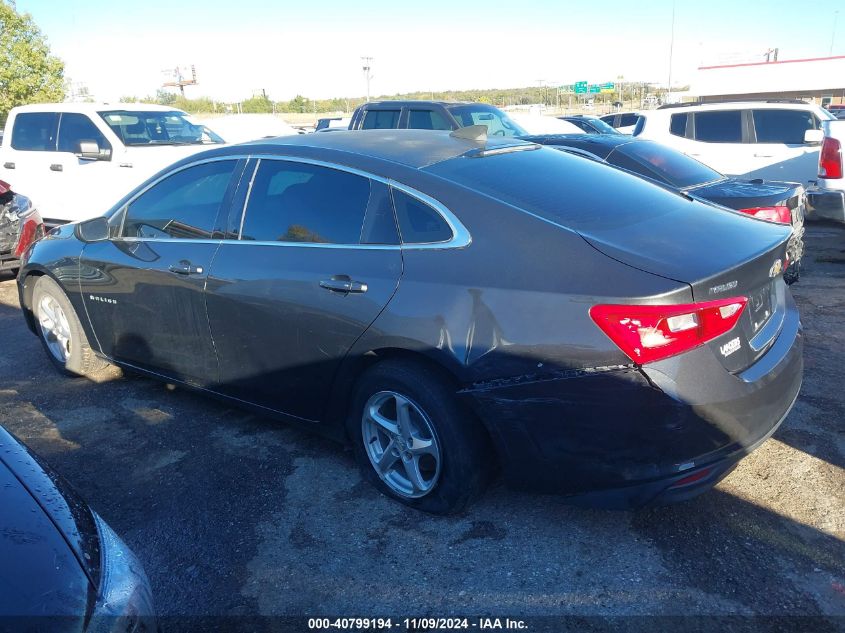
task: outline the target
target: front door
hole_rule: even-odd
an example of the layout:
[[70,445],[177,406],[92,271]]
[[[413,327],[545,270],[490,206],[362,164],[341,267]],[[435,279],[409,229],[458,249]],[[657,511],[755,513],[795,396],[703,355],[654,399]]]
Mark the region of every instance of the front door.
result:
[[760,108],[752,110],[752,116],[754,132],[753,147],[754,147],[752,168],[747,177],[773,180],[799,182],[806,187],[810,181],[816,181],[818,173],[819,145],[805,144],[804,137],[806,130],[819,128],[819,122],[813,113],[805,110],[791,109]]
[[221,241],[217,227],[222,208],[227,210],[235,182],[234,174],[244,165],[233,159],[204,162],[179,170],[159,181],[130,202],[115,219],[115,238],[86,245],[81,258],[80,282],[83,299],[100,351],[112,359],[193,384],[208,385],[217,380],[217,361],[211,339],[204,299],[205,284],[212,261]]
[[208,315],[220,366],[220,391],[236,398],[308,420],[321,420],[337,366],[355,341],[377,317],[397,288],[402,268],[401,252],[387,185],[343,170],[301,162],[263,158],[258,162],[243,217],[238,215],[231,224],[239,229],[238,239],[224,240],[211,266],[207,293]]

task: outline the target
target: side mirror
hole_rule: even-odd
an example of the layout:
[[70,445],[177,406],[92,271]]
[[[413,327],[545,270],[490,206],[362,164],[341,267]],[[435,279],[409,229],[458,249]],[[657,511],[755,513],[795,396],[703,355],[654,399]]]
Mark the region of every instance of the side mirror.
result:
[[817,129],[807,129],[804,134],[804,144],[822,144],[824,137],[824,131]]
[[76,227],[76,236],[82,241],[88,243],[108,240],[110,236],[110,227],[107,218],[103,217],[97,217],[80,223]]
[[77,154],[78,157],[86,160],[109,160],[109,154],[107,149],[101,149],[96,141],[90,140],[86,140],[79,143],[79,151]]

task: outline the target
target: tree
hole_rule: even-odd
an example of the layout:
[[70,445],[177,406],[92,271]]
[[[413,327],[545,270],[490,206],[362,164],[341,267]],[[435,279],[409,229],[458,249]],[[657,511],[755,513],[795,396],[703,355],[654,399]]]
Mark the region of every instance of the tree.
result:
[[10,0],[0,0],[0,121],[5,119],[10,109],[16,106],[30,103],[63,101],[65,94],[63,80],[64,64],[61,60],[51,54],[47,41],[29,14],[18,12],[14,3]]
[[273,113],[273,102],[265,95],[257,95],[243,101],[241,107],[243,113]]

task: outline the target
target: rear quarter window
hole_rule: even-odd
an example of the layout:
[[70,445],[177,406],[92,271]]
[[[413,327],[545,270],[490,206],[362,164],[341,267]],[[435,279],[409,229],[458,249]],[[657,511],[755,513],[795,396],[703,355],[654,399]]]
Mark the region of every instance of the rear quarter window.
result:
[[670,134],[681,137],[685,137],[688,118],[688,113],[679,113],[675,114],[672,114],[670,120]]
[[425,244],[445,242],[451,239],[453,235],[451,229],[442,216],[432,207],[400,190],[393,188],[392,193],[402,244]]
[[818,128],[818,122],[815,116],[809,112],[797,110],[760,109],[752,111],[757,143],[800,144],[804,144],[804,134],[806,130]]

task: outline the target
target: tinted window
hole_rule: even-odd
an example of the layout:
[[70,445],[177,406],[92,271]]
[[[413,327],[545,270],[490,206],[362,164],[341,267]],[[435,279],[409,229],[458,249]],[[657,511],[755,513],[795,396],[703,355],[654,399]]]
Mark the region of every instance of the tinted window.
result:
[[665,183],[677,188],[684,188],[721,179],[722,175],[709,167],[682,153],[657,143],[648,141],[639,141],[625,144],[616,148],[606,159],[610,163],[642,175]]
[[585,132],[590,134],[597,133],[597,130],[588,122],[582,119],[574,118],[569,119],[563,119],[572,123]]
[[488,129],[488,134],[509,137],[527,135],[528,133],[499,109],[492,106],[481,104],[474,104],[470,105],[454,106],[448,109],[462,127],[474,125],[485,125]]
[[262,160],[252,185],[240,238],[245,240],[352,244],[359,244],[364,217],[370,197],[370,181],[366,178],[335,169],[294,162],[275,160]]
[[408,128],[415,129],[451,130],[452,126],[440,112],[425,110],[410,110],[408,124]]
[[804,144],[804,131],[817,128],[817,121],[811,112],[796,110],[760,109],[762,110],[752,110],[757,142],[761,143]]
[[393,129],[398,127],[398,123],[400,112],[399,110],[379,110],[374,109],[366,111],[361,129]]
[[399,238],[393,206],[391,200],[390,191],[386,184],[376,181],[371,181],[371,191],[369,203],[361,234],[361,244],[383,244],[394,245],[399,244]]
[[441,215],[432,207],[397,189],[392,189],[394,203],[402,242],[406,244],[418,244],[444,242],[452,238],[452,231]]
[[636,114],[622,114],[620,117],[619,127],[635,126],[639,118]]
[[225,197],[237,161],[227,160],[202,164],[182,170],[155,185],[129,204],[124,222],[123,235],[127,237],[137,237],[166,239],[173,238],[211,238],[216,217]]
[[614,126],[614,122],[616,115],[606,115],[599,118],[601,119],[601,120],[606,122],[607,123],[612,126]]
[[80,141],[95,141],[101,149],[111,150],[111,146],[101,132],[87,116],[77,113],[63,113],[61,117],[58,142],[58,151],[76,153],[80,151]]
[[742,125],[741,121],[742,115],[741,111],[715,111],[713,112],[698,112],[695,116],[695,138],[700,141],[718,143],[742,143]]
[[32,151],[56,151],[56,138],[58,119],[58,113],[21,113],[16,116],[12,133],[12,147],[17,150]]
[[687,113],[680,113],[676,114],[672,114],[670,120],[670,134],[683,137],[686,135],[686,130],[688,115]]

